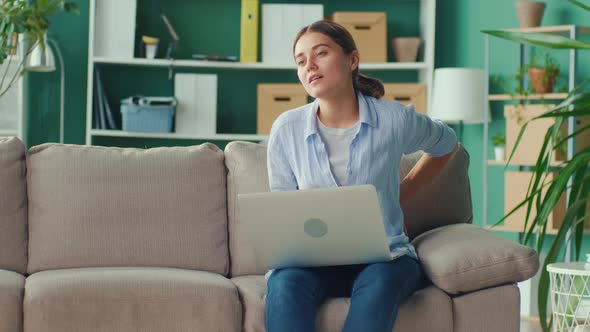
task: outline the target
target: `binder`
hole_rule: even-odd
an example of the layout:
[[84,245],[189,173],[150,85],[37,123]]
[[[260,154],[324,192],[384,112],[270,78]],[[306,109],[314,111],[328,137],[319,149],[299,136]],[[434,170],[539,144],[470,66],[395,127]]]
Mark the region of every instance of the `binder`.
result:
[[242,0],[241,9],[241,18],[240,41],[240,62],[257,62],[258,34],[259,0]]
[[136,24],[137,0],[97,0],[96,4],[95,25],[94,56],[120,58],[130,59],[134,57],[134,53],[136,29]]
[[181,134],[204,135],[209,135],[216,134],[217,120],[217,86],[218,80],[216,74],[203,74],[175,73],[174,90],[174,94],[178,103],[176,110],[175,123],[175,132]]
[[276,64],[286,64],[290,65],[294,64],[292,49],[293,43],[296,35],[303,27],[311,24],[316,21],[323,19],[323,5],[319,4],[262,4],[262,62]]

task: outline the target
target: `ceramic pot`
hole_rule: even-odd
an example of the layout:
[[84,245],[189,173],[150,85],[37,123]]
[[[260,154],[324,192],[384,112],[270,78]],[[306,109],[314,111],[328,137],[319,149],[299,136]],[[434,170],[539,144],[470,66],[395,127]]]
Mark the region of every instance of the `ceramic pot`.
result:
[[521,28],[536,27],[540,26],[543,15],[545,8],[545,2],[527,1],[516,1],[515,6],[519,23]]
[[395,59],[398,62],[416,62],[417,58],[418,50],[421,43],[420,38],[416,37],[400,37],[392,39],[392,47]]
[[540,94],[549,93],[553,92],[554,83],[559,71],[555,69],[551,72],[548,73],[544,68],[533,68],[528,68],[528,72],[530,79],[531,85],[536,94]]
[[494,148],[495,160],[498,161],[504,161],[505,159],[505,146],[495,146]]

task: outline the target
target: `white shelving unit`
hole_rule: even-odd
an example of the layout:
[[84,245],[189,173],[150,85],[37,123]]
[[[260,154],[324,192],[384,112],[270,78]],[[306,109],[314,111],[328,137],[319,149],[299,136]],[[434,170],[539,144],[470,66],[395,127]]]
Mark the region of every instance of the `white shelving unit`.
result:
[[[0,98],[0,136],[15,136],[24,141],[23,122],[23,79],[21,76],[6,94]],[[20,64],[20,56],[14,55],[1,66],[0,67],[0,72],[3,76],[6,66],[10,66],[6,80],[8,80],[14,73]]]
[[[90,0],[89,7],[89,41],[86,122],[86,144],[91,146],[94,137],[119,137],[210,140],[247,140],[258,141],[266,139],[266,135],[221,133],[210,135],[183,135],[172,133],[150,133],[126,132],[115,130],[98,130],[93,128],[93,92],[94,70],[97,65],[105,64],[127,66],[137,66],[149,68],[168,68],[172,69],[179,68],[215,68],[239,70],[296,70],[295,65],[282,65],[262,63],[250,63],[172,59],[156,59],[112,57],[96,56],[95,48],[96,32],[96,4],[98,0]],[[418,74],[418,82],[427,85],[427,95],[428,105],[430,105],[434,67],[435,24],[436,0],[415,0],[420,6],[420,32],[423,43],[423,61],[410,63],[361,63],[360,70],[415,70]]]
[[[488,167],[504,167],[506,162],[499,162],[487,159],[488,152],[487,149],[489,137],[488,129],[488,122],[484,121],[483,149],[483,186],[482,200],[483,198],[482,210],[483,226],[489,229],[488,220]],[[577,39],[582,34],[586,35],[590,33],[590,27],[582,27],[574,25],[561,25],[557,26],[545,26],[533,28],[507,29],[505,31],[532,33],[544,33],[560,35],[573,39]],[[544,100],[554,102],[559,102],[567,97],[568,93],[553,93],[540,95],[536,94],[526,96],[494,95],[489,93],[489,86],[486,86],[485,91],[486,99],[491,102],[498,101],[523,100]],[[569,50],[568,83],[568,91],[572,91],[575,86],[575,78],[577,66],[577,50]],[[485,69],[486,77],[489,77],[490,71],[490,36],[485,34]],[[567,147],[567,159],[572,158],[575,150],[575,141],[569,140]],[[520,44],[520,64],[526,64],[526,45]],[[572,134],[575,130],[575,120],[573,117],[568,119],[568,133]],[[490,229],[495,230],[517,232],[522,232],[522,229],[511,229],[507,227],[497,226]],[[487,102],[484,112],[486,119],[489,113],[489,105]],[[553,162],[549,166],[559,167],[561,163]],[[533,165],[510,165],[524,167]]]

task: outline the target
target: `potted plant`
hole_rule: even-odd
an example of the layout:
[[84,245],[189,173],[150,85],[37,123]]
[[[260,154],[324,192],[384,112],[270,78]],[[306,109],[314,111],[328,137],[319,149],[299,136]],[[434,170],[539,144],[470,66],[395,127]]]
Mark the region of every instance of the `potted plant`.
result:
[[[495,224],[500,224],[509,216],[522,207],[526,209],[523,243],[528,243],[535,236],[536,251],[541,252],[545,243],[549,243],[549,249],[541,265],[538,292],[538,307],[541,325],[544,331],[550,331],[550,322],[547,318],[547,307],[549,291],[549,275],[547,271],[547,265],[563,259],[566,246],[572,245],[573,260],[580,260],[583,236],[584,225],[588,220],[586,205],[590,191],[590,176],[586,173],[590,162],[590,147],[581,148],[574,152],[572,157],[564,161],[559,172],[551,179],[544,177],[550,170],[550,161],[553,153],[564,143],[586,133],[590,126],[585,126],[561,139],[559,135],[561,127],[570,116],[590,116],[590,92],[584,90],[586,83],[590,80],[586,79],[580,85],[573,89],[562,103],[525,123],[518,137],[521,137],[529,122],[544,118],[555,118],[555,123],[547,129],[537,161],[533,168],[532,175],[525,199]],[[490,30],[482,32],[501,38],[529,45],[557,49],[590,49],[590,43],[560,36],[538,33],[511,32],[498,30]],[[549,216],[561,197],[566,192],[568,200],[564,217],[560,222],[560,226],[555,236],[548,236],[546,228]],[[575,0],[567,1],[590,13],[590,7]],[[530,214],[532,207],[537,207],[535,215]],[[516,139],[514,151],[519,143],[520,139]],[[510,161],[512,154],[507,158]]]
[[[502,76],[494,76],[492,80],[501,90],[507,93],[514,99],[517,97],[525,97],[518,100],[522,105],[531,93],[541,94],[549,93],[553,92],[558,77],[559,71],[557,60],[548,53],[537,51],[532,53],[530,62],[526,65],[520,67],[517,72],[512,78],[515,84],[513,88]],[[525,78],[527,74],[529,77],[529,84],[525,86]]]
[[494,146],[495,160],[498,161],[504,161],[505,159],[505,150],[506,140],[505,136],[503,132],[497,132],[492,138],[492,142]]
[[520,28],[536,27],[540,26],[543,15],[545,8],[545,2],[522,0],[524,1],[515,1],[515,6]]
[[[2,24],[0,24],[0,66],[7,62],[0,74],[0,97],[2,97],[18,79],[21,76],[25,73],[25,62],[29,53],[39,44],[43,50],[46,47],[45,42],[45,36],[49,28],[50,23],[49,18],[54,15],[59,11],[74,11],[78,14],[78,7],[74,2],[62,0],[47,0],[30,3],[26,0],[5,0],[0,2],[0,17]],[[18,66],[16,72],[12,67],[12,58],[16,56],[20,35],[24,35],[25,44],[21,46],[21,57],[16,65]],[[8,75],[9,72],[14,72],[14,75]]]
[[557,77],[559,73],[559,70],[557,62],[549,53],[543,53],[543,62],[538,61],[538,57],[537,53],[534,53],[531,61],[527,67],[531,85],[533,90],[538,94],[550,93],[553,92],[553,88]]

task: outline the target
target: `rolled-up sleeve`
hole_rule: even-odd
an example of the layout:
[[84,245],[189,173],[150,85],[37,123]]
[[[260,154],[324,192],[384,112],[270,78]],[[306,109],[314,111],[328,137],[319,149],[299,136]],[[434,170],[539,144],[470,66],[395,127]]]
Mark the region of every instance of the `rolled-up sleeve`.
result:
[[451,152],[457,143],[457,139],[454,130],[441,121],[432,119],[426,115],[416,112],[412,104],[403,109],[404,117],[404,129],[405,127],[404,138],[405,144],[404,153],[409,154],[422,149],[427,154],[433,157],[437,157],[445,155]]
[[287,150],[289,146],[282,143],[280,135],[278,135],[274,127],[270,135],[267,150],[267,165],[270,189],[272,191],[287,191],[296,190],[298,189],[296,178],[287,158]]

